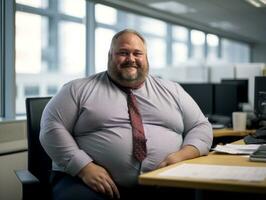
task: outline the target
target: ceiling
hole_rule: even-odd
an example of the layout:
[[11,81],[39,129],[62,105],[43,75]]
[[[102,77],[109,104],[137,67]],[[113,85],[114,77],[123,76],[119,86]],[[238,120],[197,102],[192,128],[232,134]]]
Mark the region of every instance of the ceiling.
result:
[[266,43],[266,7],[255,7],[248,3],[244,0],[169,0],[171,1],[163,0],[132,0],[132,2],[136,2],[141,4],[145,4],[150,7],[166,12],[199,24],[215,29],[219,32],[219,30],[223,32],[227,32],[233,35],[242,37],[253,42]]

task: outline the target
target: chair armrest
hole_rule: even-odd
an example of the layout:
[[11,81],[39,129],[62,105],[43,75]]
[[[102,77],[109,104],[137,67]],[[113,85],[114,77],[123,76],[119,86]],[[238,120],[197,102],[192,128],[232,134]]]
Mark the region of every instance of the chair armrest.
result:
[[41,199],[42,199],[42,196],[40,192],[41,190],[41,184],[40,182],[30,171],[26,170],[15,170],[15,173],[19,180],[22,184],[22,199],[24,200]]
[[23,185],[31,185],[40,184],[40,182],[30,171],[26,170],[16,170],[15,173],[19,180]]

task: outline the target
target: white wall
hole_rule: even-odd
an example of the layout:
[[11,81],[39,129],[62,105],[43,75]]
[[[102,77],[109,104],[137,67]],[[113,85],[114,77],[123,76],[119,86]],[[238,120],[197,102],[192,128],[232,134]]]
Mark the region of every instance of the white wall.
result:
[[0,199],[3,200],[21,200],[22,198],[22,189],[21,185],[16,176],[14,172],[14,170],[22,169],[26,169],[27,167],[27,162],[26,164],[27,156],[27,152],[21,152],[23,153],[9,154],[11,155],[0,156],[0,164],[1,162],[0,171]]
[[159,76],[165,79],[174,81],[183,82],[208,82],[208,68],[203,66],[198,66],[200,67],[194,66],[187,66],[181,67],[169,66],[169,67],[154,69],[150,69],[150,73],[154,75]]
[[229,65],[230,64],[226,64],[224,65],[219,65],[209,66],[209,82],[213,83],[217,83],[221,82],[222,79],[234,79],[235,75],[235,71],[234,66],[233,64]]
[[252,49],[251,58],[252,62],[261,62],[265,63],[266,61],[266,44],[264,43],[260,43],[256,44],[255,47],[254,45]]
[[16,151],[27,150],[26,131],[26,125],[25,120],[21,120],[17,121],[0,122],[0,200],[20,200],[22,195],[21,190],[22,188],[20,183],[16,177],[14,170],[23,169],[27,169],[27,153],[26,151],[18,153],[11,153]]

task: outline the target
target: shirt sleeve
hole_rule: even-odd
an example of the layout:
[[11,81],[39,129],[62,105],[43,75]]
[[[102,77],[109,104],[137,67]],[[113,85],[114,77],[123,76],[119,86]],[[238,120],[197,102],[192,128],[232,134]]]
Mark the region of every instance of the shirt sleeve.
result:
[[201,155],[207,155],[211,147],[213,139],[213,133],[211,125],[208,120],[204,115],[197,104],[187,92],[179,85],[178,86],[179,99],[180,107],[183,117],[184,129],[184,137],[183,146],[187,145],[191,145],[195,147],[199,150],[200,154]]
[[43,147],[56,165],[63,171],[73,176],[77,175],[78,172],[87,164],[92,161],[92,158],[79,148],[73,137],[73,129],[79,113],[79,104],[72,84],[68,83],[61,90],[56,96],[51,99],[45,108],[41,120],[40,141]]

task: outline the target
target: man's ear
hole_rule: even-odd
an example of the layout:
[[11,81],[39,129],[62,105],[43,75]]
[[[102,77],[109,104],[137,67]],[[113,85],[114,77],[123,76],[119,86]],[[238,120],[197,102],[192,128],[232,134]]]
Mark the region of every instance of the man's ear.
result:
[[112,55],[111,50],[109,50],[108,55],[108,61],[107,66],[109,67],[111,63]]

